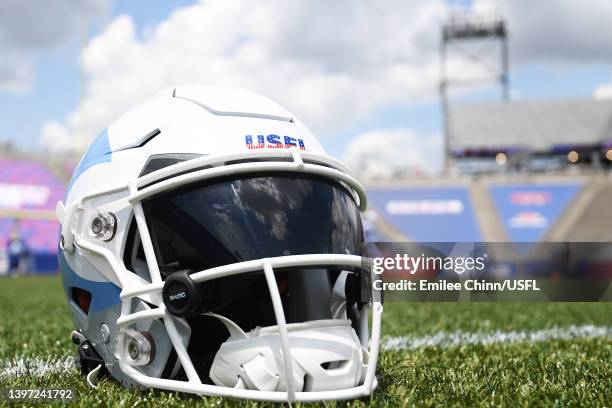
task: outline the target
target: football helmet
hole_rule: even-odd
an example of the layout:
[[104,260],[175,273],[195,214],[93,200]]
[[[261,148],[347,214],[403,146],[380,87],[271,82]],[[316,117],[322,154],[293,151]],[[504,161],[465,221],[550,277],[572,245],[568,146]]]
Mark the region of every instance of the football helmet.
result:
[[124,384],[200,394],[270,401],[307,401],[355,398],[371,394],[376,385],[375,372],[379,347],[382,306],[369,283],[373,276],[365,257],[360,210],[366,209],[366,196],[362,186],[342,163],[326,155],[319,142],[292,114],[268,99],[246,91],[211,87],[187,86],[172,88],[124,114],[95,139],[78,164],[70,182],[65,203],[59,202],[56,210],[61,226],[59,261],[63,284],[76,330],[71,334],[80,356],[82,373],[92,378],[104,372]]

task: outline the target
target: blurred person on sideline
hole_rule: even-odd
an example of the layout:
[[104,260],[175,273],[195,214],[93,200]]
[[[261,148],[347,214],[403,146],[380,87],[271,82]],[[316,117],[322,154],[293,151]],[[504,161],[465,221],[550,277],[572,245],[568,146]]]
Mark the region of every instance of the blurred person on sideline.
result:
[[7,243],[6,251],[9,259],[8,275],[19,276],[26,274],[29,262],[29,250],[24,239],[21,238],[18,227],[15,227],[11,233],[10,238]]

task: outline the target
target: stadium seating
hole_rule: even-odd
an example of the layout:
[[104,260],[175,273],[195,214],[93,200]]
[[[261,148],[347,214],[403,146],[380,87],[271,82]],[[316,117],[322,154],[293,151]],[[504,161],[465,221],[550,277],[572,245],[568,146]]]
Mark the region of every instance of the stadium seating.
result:
[[587,99],[585,100],[549,100],[467,103],[452,105],[449,117],[450,132],[453,137],[453,150],[459,157],[469,151],[494,154],[499,151],[528,150],[553,153],[559,149],[568,150],[575,146],[599,145],[608,141],[612,125],[612,101]]

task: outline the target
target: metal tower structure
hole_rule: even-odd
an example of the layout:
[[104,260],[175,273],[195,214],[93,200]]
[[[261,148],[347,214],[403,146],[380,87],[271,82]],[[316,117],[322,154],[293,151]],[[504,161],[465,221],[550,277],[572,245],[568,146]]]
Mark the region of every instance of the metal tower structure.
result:
[[[451,148],[451,136],[449,130],[449,90],[453,87],[477,86],[485,84],[496,83],[500,87],[502,100],[509,100],[509,64],[508,35],[505,22],[499,13],[481,13],[465,11],[460,11],[452,13],[443,25],[440,49],[440,82],[439,87],[444,125],[444,167],[445,173],[449,171],[452,153]],[[459,78],[457,73],[449,70],[448,61],[450,56],[455,57],[457,62],[469,62],[479,68],[482,75],[466,78]],[[491,43],[499,49],[497,62],[493,64],[484,57],[489,54]],[[480,42],[485,46],[475,50],[467,46],[476,42]],[[460,71],[456,67],[454,71]]]

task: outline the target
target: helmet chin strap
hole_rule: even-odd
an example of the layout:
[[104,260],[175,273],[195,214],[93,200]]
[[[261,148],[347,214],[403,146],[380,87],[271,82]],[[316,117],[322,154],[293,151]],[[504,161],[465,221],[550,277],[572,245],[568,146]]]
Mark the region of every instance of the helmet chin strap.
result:
[[[368,358],[367,353],[362,347],[358,337],[346,317],[346,308],[345,285],[349,272],[342,271],[333,285],[330,308],[332,319],[310,321],[288,325],[290,339],[294,347],[291,352],[294,382],[300,391],[320,391],[333,388],[349,388],[357,385],[363,380]],[[230,336],[221,346],[210,369],[210,378],[218,385],[242,389],[266,391],[277,391],[286,389],[287,378],[282,378],[284,362],[284,355],[281,359],[277,351],[281,349],[279,332],[277,326],[255,328],[248,333],[244,332],[235,322],[223,316],[211,312],[203,314],[218,319],[227,329]],[[320,339],[324,345],[312,344],[311,339]]]
[[[262,354],[257,354],[253,359],[241,365],[241,373],[238,377],[238,381],[233,388],[242,389],[269,390],[275,390],[279,381],[279,375],[272,372],[267,368]],[[221,315],[209,312],[203,314],[215,318],[224,324],[230,334],[228,341],[244,339],[248,339],[249,335],[242,330],[235,322]]]
[[95,368],[91,371],[88,374],[86,378],[88,384],[91,388],[96,389],[99,375],[102,368],[101,364]]
[[229,319],[221,315],[216,314],[211,312],[207,312],[202,315],[213,317],[219,320],[226,327],[230,334],[230,339],[245,339],[250,336],[242,330],[236,323]]
[[266,361],[262,354],[257,354],[254,358],[241,366],[242,371],[239,377],[239,383],[244,384],[246,389],[265,390],[274,390],[277,388],[280,378],[279,374],[272,372],[266,365]]
[[331,315],[333,319],[347,319],[346,306],[346,301],[345,288],[346,282],[349,272],[347,271],[342,271],[339,275],[334,284],[331,294],[330,309]]

